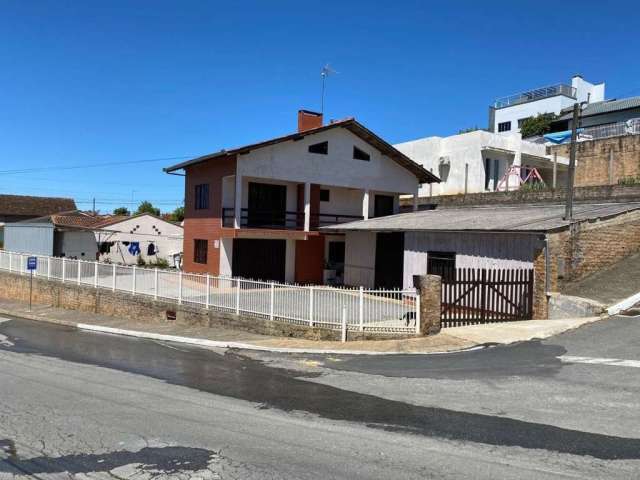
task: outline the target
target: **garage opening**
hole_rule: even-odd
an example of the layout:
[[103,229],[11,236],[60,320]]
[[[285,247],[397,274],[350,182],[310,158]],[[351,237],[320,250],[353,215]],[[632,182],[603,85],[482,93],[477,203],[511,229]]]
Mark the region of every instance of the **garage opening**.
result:
[[233,244],[232,275],[235,277],[240,277],[259,280],[268,280],[281,282],[285,282],[286,240],[256,239],[234,239]]
[[404,232],[392,232],[390,233],[377,233],[376,238],[375,271],[375,288],[389,289],[402,288],[403,284],[404,239]]

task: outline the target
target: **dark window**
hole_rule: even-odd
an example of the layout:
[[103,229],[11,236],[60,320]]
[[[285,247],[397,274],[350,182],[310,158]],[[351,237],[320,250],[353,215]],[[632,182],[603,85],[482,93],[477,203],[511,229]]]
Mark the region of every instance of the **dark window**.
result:
[[320,192],[320,201],[327,202],[331,201],[330,200],[330,190],[325,189],[321,189]]
[[208,241],[201,239],[194,239],[194,263],[207,264],[207,255]]
[[489,184],[491,176],[490,175],[491,159],[487,158],[485,158],[485,190],[489,190]]
[[327,141],[316,144],[310,145],[308,148],[309,153],[321,154],[326,155],[328,154],[328,143]]
[[195,210],[209,209],[209,184],[201,184],[195,186]]
[[247,226],[252,227],[284,227],[287,223],[286,205],[287,187],[283,185],[265,184],[254,182],[249,182],[248,203]]
[[370,155],[357,147],[353,146],[353,158],[359,160],[369,161],[370,159]]
[[493,164],[493,190],[497,190],[498,188],[499,178],[499,174],[500,160],[498,159],[494,159]]
[[340,264],[344,264],[345,258],[345,241],[330,241],[329,244],[328,261],[331,265]]
[[381,217],[395,214],[394,213],[394,197],[385,195],[375,195],[374,202],[374,217]]
[[530,118],[532,117],[525,117],[527,118],[518,119],[518,128],[521,128],[523,123]]
[[506,121],[508,122],[502,122],[498,124],[498,132],[503,132],[512,130],[511,129],[511,121]]
[[451,281],[455,280],[456,252],[447,252],[429,251],[427,257],[427,273],[441,276],[443,280],[447,280]]

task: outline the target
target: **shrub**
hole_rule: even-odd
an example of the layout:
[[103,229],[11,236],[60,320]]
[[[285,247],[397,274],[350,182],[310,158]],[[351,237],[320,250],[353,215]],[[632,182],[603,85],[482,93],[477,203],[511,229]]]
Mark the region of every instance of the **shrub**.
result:
[[557,117],[554,113],[543,113],[534,117],[530,117],[524,120],[520,128],[522,137],[525,138],[539,135],[543,135],[550,132],[551,124]]

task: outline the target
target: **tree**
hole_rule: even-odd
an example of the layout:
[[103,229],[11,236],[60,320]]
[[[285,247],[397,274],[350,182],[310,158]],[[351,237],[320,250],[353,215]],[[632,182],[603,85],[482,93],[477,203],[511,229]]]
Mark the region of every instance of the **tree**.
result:
[[128,216],[130,215],[130,211],[125,207],[118,207],[113,210],[113,214],[115,215],[122,216]]
[[170,221],[175,222],[180,222],[184,220],[185,213],[184,212],[184,206],[179,206],[169,215]]
[[543,113],[534,117],[530,117],[524,120],[520,128],[522,137],[525,138],[534,136],[547,134],[551,129],[551,123],[558,117],[553,113]]
[[147,213],[158,216],[160,216],[160,209],[153,206],[151,202],[147,201],[142,201],[144,202],[141,202],[136,211],[136,215]]

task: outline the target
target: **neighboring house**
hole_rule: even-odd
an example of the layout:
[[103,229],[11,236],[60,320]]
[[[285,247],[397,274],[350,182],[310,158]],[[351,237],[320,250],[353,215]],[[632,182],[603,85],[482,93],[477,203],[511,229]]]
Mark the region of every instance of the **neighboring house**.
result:
[[181,255],[183,243],[183,227],[179,225],[147,213],[131,216],[116,216],[102,220],[94,226],[95,239],[98,245],[100,261],[121,264],[136,264],[139,257],[152,264],[164,259],[172,266],[177,266],[175,262]]
[[[579,127],[584,128],[583,135],[588,135],[591,128],[598,127],[612,126],[618,124],[626,124],[630,125],[630,121],[640,123],[640,96],[621,99],[613,99],[595,102],[591,102],[582,109],[580,115]],[[552,124],[552,132],[571,130],[572,127],[573,108],[570,107],[563,110],[560,115]]]
[[[400,151],[439,177],[441,182],[437,184],[422,185],[420,196],[448,195],[494,191],[517,190],[520,184],[519,177],[523,180],[532,168],[536,168],[547,185],[552,186],[554,177],[554,166],[553,157],[547,155],[545,145],[523,141],[520,134],[505,136],[481,130],[445,137],[428,137],[394,145]],[[568,161],[565,157],[556,158],[556,184],[564,185]]]
[[5,249],[9,251],[42,255],[64,257],[92,261],[97,260],[97,244],[92,229],[99,219],[92,215],[78,211],[72,211],[58,213],[38,218],[5,224]]
[[[536,289],[538,297],[544,298],[545,293],[559,291],[564,284],[578,280],[618,262],[628,256],[640,251],[640,203],[575,204],[573,221],[563,220],[565,205],[529,205],[441,208],[331,226],[321,229],[328,233],[346,233],[345,284],[379,288],[412,288],[414,275],[444,272],[460,268],[535,268]],[[537,307],[546,309],[546,303]]]
[[571,85],[565,84],[560,84],[533,89],[498,99],[489,108],[489,131],[506,135],[519,132],[523,121],[538,114],[547,113],[561,114],[566,109],[571,107],[577,102],[585,102],[592,103],[605,101],[605,83],[593,84],[584,80],[580,75],[575,75],[571,81]]
[[74,200],[69,198],[49,197],[42,197],[15,195],[6,195],[2,194],[0,197],[0,247],[1,249],[4,241],[4,227],[5,223],[16,222],[24,220],[36,218],[55,213],[75,210],[76,206]]
[[331,235],[318,233],[318,227],[359,219],[389,215],[399,211],[399,195],[417,195],[421,183],[437,182],[438,178],[353,119],[340,120],[323,126],[321,114],[302,110],[298,114],[298,132],[289,135],[242,147],[206,155],[165,169],[167,173],[185,170],[184,270],[189,271],[270,280],[306,283],[321,283],[335,274],[335,281],[340,283],[344,260],[344,238],[341,234]]

